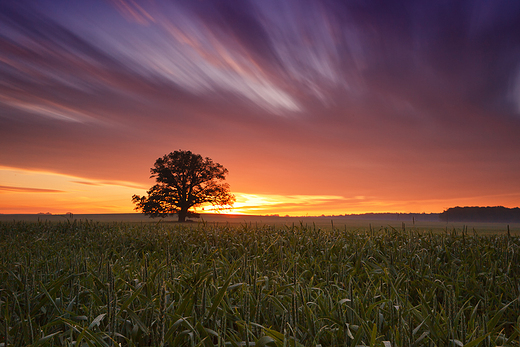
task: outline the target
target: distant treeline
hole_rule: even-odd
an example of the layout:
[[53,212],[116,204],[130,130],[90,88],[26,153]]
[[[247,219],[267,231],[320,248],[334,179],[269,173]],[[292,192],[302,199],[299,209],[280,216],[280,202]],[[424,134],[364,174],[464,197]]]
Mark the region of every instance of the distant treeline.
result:
[[508,222],[506,223],[520,222],[520,208],[508,208],[501,206],[495,206],[493,207],[458,207],[450,208],[441,213],[439,217],[441,221],[453,222],[457,221],[466,222]]
[[321,216],[329,218],[332,217],[336,217],[357,220],[386,220],[393,221],[391,220],[400,221],[439,221],[439,213],[365,213],[363,214],[348,214],[336,216]]

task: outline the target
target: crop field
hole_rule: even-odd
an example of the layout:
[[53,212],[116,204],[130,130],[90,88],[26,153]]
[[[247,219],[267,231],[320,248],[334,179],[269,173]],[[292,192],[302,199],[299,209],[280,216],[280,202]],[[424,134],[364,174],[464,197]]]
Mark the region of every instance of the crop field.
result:
[[[337,216],[309,217],[270,216],[229,214],[201,214],[201,218],[189,222],[194,224],[205,223],[217,227],[227,226],[240,227],[248,223],[253,229],[262,226],[269,226],[276,229],[295,224],[306,227],[318,228],[324,230],[333,228],[347,230],[354,232],[370,229],[382,230],[386,228],[402,229],[403,227],[436,232],[446,232],[454,229],[465,230],[471,233],[486,234],[500,234],[510,230],[510,234],[520,235],[520,223],[448,222],[435,221],[420,219],[413,221],[410,216],[400,215],[385,219],[354,219]],[[163,223],[169,224],[176,223],[176,216],[164,218],[151,218],[141,213],[125,213],[121,214],[75,214],[71,217],[66,214],[0,214],[0,222],[62,222],[77,220],[85,220],[104,223],[148,224]]]
[[277,226],[246,223],[234,225],[204,222],[185,224],[163,223],[131,223],[64,220],[60,222],[2,221],[0,227],[0,346],[321,346],[520,346],[520,236],[506,232],[481,234],[465,227],[436,231],[420,228],[398,228],[389,226],[352,228],[300,223]]

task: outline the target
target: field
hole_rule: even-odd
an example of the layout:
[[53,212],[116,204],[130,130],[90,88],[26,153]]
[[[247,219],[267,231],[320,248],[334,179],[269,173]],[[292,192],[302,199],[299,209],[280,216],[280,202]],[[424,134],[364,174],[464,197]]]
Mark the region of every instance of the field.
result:
[[[248,223],[251,227],[270,226],[274,228],[282,228],[286,226],[299,225],[329,229],[333,228],[353,231],[373,228],[377,230],[387,228],[402,229],[403,225],[407,228],[437,232],[450,231],[454,229],[467,229],[469,233],[474,231],[480,234],[489,234],[504,233],[509,229],[511,234],[520,235],[520,223],[483,223],[443,222],[423,220],[419,219],[413,222],[410,217],[403,215],[390,219],[371,220],[361,219],[352,219],[334,216],[320,217],[295,217],[240,215],[216,214],[201,214],[201,218],[191,221],[195,224],[203,222],[216,226],[230,226],[239,227]],[[131,224],[138,223],[142,224],[157,223],[172,223],[176,222],[176,217],[160,218],[150,218],[140,213],[128,213],[124,214],[74,214],[72,220],[85,220],[106,223],[118,222]],[[44,221],[57,222],[66,222],[71,218],[65,214],[48,215],[44,214],[0,214],[0,222],[11,222],[15,221],[36,222]]]
[[359,226],[328,219],[275,222],[240,218],[238,222],[218,220],[182,224],[80,220],[68,219],[32,221],[11,219],[0,223],[0,346],[372,346],[520,346],[520,238],[514,225],[508,234],[503,224],[485,232],[472,226],[411,224],[355,221]]

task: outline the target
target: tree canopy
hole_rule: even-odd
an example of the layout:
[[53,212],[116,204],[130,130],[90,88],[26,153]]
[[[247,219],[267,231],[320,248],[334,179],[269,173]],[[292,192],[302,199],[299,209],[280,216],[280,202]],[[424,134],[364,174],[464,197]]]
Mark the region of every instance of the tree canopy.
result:
[[485,207],[471,206],[461,207],[457,206],[446,210],[440,214],[440,220],[453,222],[454,221],[459,221],[464,222],[468,221],[477,222],[504,222],[511,223],[520,222],[520,208],[507,208],[503,206],[489,206]]
[[135,209],[152,217],[165,217],[172,214],[177,214],[179,222],[184,222],[187,217],[198,217],[198,215],[189,209],[208,203],[220,208],[232,207],[236,197],[230,193],[229,185],[224,183],[228,170],[218,163],[213,162],[210,158],[203,158],[200,154],[195,154],[190,151],[178,150],[157,159],[154,165],[150,170],[151,176],[158,182],[148,190],[146,196],[133,195],[132,200],[136,205]]

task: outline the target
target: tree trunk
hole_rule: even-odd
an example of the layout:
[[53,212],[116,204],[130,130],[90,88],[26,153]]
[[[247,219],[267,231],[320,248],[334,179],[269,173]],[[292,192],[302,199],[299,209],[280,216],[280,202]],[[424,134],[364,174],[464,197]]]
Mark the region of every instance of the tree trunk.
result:
[[187,210],[182,209],[178,211],[178,222],[185,222],[187,214]]

